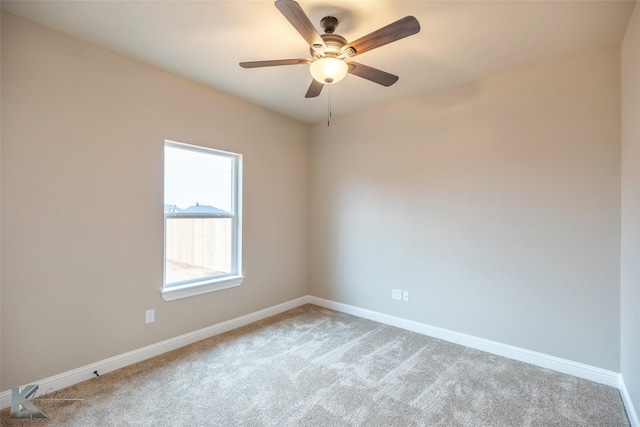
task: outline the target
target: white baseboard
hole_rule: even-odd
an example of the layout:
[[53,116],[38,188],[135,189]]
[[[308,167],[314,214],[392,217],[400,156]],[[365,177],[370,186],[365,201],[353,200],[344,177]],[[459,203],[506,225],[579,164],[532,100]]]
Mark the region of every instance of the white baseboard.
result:
[[[305,304],[309,302],[309,297],[305,296],[290,301],[198,330],[110,358],[31,383],[39,385],[38,394],[55,391],[94,378],[93,372],[97,370],[99,374],[107,373],[187,345],[240,327],[251,323],[283,312]],[[11,406],[11,390],[0,392],[0,410]]]
[[[217,324],[189,333],[63,373],[35,382],[42,393],[56,391],[92,378],[96,370],[101,374],[115,370],[190,344],[283,312],[308,303],[386,324],[483,351],[571,375],[583,378],[620,389],[632,427],[640,427],[637,416],[623,380],[618,373],[576,362],[468,335],[445,329],[365,309],[312,296],[305,296],[287,302]],[[0,410],[10,406],[11,389],[0,393]]]
[[365,309],[316,297],[310,296],[309,302],[316,305],[353,315],[429,336],[483,351],[578,377],[590,380],[599,383],[618,388],[619,384],[619,373],[568,360],[504,344],[409,320]]
[[624,403],[631,426],[632,427],[640,427],[640,420],[637,413],[627,388],[622,374],[621,374],[619,378],[619,388],[622,399]]

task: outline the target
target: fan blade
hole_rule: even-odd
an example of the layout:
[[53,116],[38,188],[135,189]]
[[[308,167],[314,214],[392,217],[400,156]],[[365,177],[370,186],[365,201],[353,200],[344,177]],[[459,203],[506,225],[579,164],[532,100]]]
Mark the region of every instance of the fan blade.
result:
[[242,62],[238,64],[244,68],[253,68],[274,66],[289,65],[309,64],[311,61],[308,59],[287,59],[283,60],[274,60],[260,61]]
[[305,13],[297,2],[293,0],[276,0],[275,5],[284,16],[301,35],[314,50],[323,49],[327,49],[322,38]]
[[357,76],[371,81],[387,87],[393,85],[399,78],[398,76],[352,61],[348,63],[349,67],[349,73]]
[[343,52],[348,52],[352,50],[351,54],[347,53],[347,55],[352,57],[373,49],[409,36],[415,34],[420,31],[420,25],[416,18],[412,16],[408,16],[379,29],[348,44],[343,48]]
[[310,98],[319,96],[324,86],[324,84],[319,82],[314,79],[313,79],[311,84],[305,96],[305,98]]

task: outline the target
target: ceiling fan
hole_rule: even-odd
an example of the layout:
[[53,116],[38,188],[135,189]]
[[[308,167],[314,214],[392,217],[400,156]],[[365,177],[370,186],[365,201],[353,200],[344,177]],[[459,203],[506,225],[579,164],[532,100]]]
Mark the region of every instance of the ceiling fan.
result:
[[373,49],[420,32],[420,24],[414,16],[407,16],[358,39],[349,43],[345,38],[334,32],[338,24],[338,19],[329,15],[322,19],[320,24],[325,34],[320,35],[298,3],[293,0],[276,0],[275,6],[302,36],[310,46],[311,59],[290,59],[242,62],[238,65],[244,68],[254,68],[285,65],[294,65],[309,64],[313,80],[305,96],[307,98],[317,97],[321,92],[325,84],[335,84],[341,80],[349,73],[384,86],[390,86],[398,80],[398,76],[349,60],[353,57]]

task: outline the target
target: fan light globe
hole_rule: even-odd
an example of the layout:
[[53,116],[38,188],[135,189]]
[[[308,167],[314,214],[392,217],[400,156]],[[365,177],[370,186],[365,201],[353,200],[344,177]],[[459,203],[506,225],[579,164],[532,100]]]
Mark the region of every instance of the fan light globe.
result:
[[342,80],[348,72],[348,65],[343,60],[331,57],[324,57],[315,61],[310,64],[310,72],[313,78],[317,81],[324,84],[334,84]]

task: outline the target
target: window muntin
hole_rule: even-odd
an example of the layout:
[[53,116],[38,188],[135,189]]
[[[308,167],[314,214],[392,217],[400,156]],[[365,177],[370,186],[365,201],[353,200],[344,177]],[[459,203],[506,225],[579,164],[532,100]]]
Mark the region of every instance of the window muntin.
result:
[[197,287],[204,292],[238,285],[241,278],[240,235],[240,199],[241,155],[202,147],[165,141],[164,184],[165,256],[163,296],[168,291],[182,291],[186,288]]

